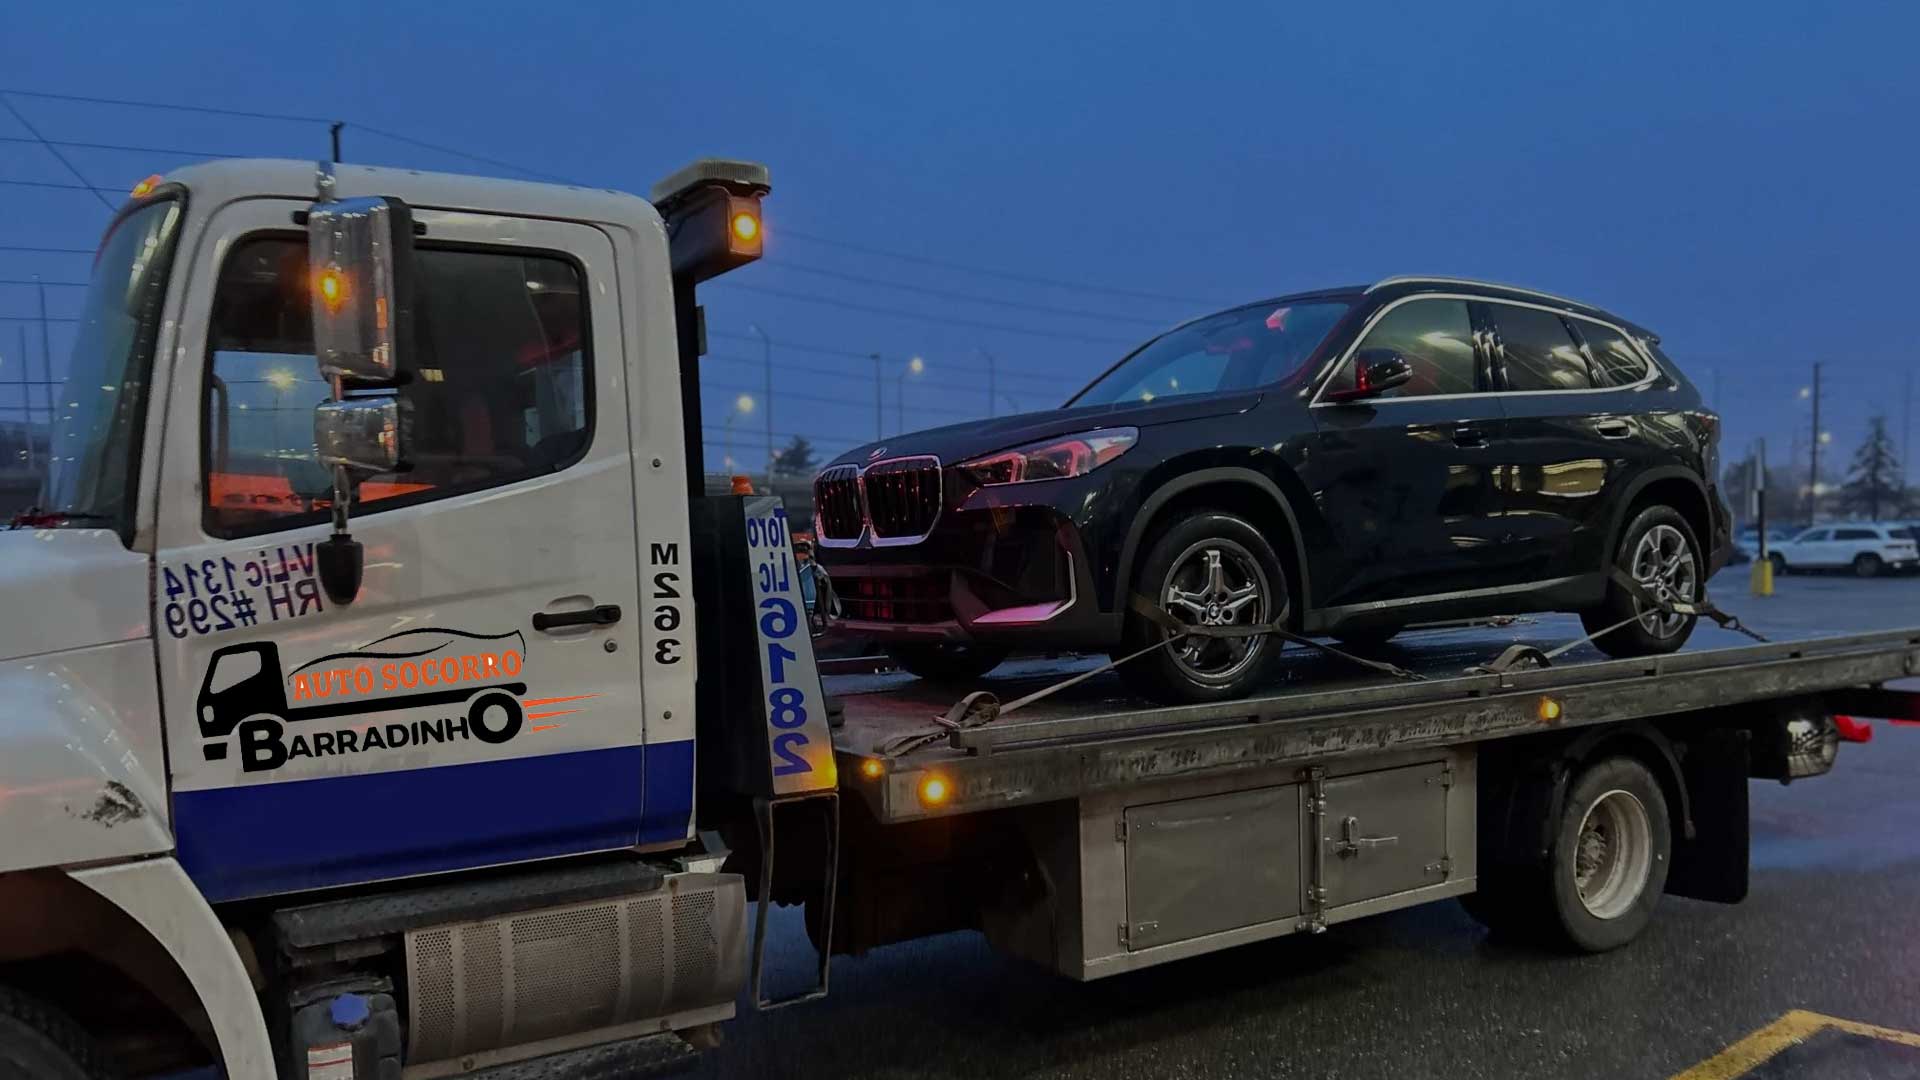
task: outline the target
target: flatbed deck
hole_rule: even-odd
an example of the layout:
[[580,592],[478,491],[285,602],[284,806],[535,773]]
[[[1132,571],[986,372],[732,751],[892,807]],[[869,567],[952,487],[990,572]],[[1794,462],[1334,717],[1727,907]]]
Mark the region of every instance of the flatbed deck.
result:
[[[891,822],[1070,798],[1147,782],[1195,778],[1393,750],[1411,750],[1872,686],[1920,674],[1920,627],[1871,633],[1807,636],[1765,644],[1726,644],[1743,640],[1721,632],[1696,634],[1699,643],[1667,657],[1614,661],[1583,645],[1548,668],[1497,675],[1467,673],[1515,642],[1549,649],[1579,634],[1551,617],[1506,627],[1414,633],[1372,654],[1423,676],[1417,682],[1371,673],[1330,656],[1290,646],[1285,674],[1272,690],[1257,697],[1214,705],[1158,707],[1129,695],[1113,673],[1102,674],[981,727],[961,732],[885,763],[885,776],[862,779],[859,767],[883,742],[904,734],[934,730],[956,692],[897,673],[829,677],[826,688],[845,704],[845,722],[834,735],[847,787],[859,790],[878,819]],[[1097,658],[1012,661],[979,684],[1005,703],[1105,662]],[[947,797],[935,810],[922,804],[918,784],[931,771],[945,779]]]

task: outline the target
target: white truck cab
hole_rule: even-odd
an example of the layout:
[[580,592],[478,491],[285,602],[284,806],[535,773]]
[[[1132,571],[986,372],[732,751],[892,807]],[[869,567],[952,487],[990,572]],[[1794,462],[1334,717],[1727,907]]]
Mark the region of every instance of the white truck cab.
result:
[[[0,537],[0,912],[0,965],[68,951],[92,955],[159,1001],[194,1002],[181,1015],[231,1077],[388,1075],[332,1070],[297,1036],[267,1037],[275,1016],[346,995],[407,1017],[409,1076],[437,1061],[506,1061],[638,1033],[694,1029],[730,1015],[741,982],[742,881],[703,854],[695,833],[695,637],[688,456],[675,295],[756,255],[764,168],[698,164],[658,194],[683,210],[674,228],[714,235],[674,246],[655,204],[617,192],[311,162],[229,160],[142,183],[102,240],[61,410],[44,504]],[[472,890],[518,889],[518,903],[478,907],[429,891],[381,890],[387,904],[415,909],[399,923],[339,907],[372,885],[452,874]],[[805,768],[787,790],[832,789],[832,751],[817,720],[784,747]],[[539,918],[608,921],[600,953],[538,951]],[[485,877],[486,870],[617,852],[561,881]],[[337,953],[384,949],[392,962],[342,982]],[[279,897],[331,900],[324,915],[290,916]],[[402,1058],[399,1047],[356,1048],[362,1070]],[[99,909],[85,927],[64,926],[54,913],[65,904]],[[803,628],[805,664],[781,675],[818,697]]]

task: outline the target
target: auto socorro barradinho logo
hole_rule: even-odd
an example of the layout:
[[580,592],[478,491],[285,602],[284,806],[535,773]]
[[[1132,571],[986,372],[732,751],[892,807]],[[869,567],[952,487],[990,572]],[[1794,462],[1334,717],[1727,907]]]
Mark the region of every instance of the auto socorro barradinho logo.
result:
[[[561,723],[529,724],[581,711],[577,708],[527,710],[591,699],[592,694],[527,699],[525,637],[517,630],[491,635],[447,628],[416,628],[383,637],[353,650],[320,656],[284,674],[277,645],[269,640],[225,646],[212,655],[195,706],[206,760],[224,760],[230,752],[229,736],[236,736],[244,772],[271,771],[302,757],[328,757],[472,740],[493,744],[505,743],[527,730],[537,732],[559,727]],[[402,722],[352,724],[330,730],[306,730],[312,721],[432,708],[441,715]]]

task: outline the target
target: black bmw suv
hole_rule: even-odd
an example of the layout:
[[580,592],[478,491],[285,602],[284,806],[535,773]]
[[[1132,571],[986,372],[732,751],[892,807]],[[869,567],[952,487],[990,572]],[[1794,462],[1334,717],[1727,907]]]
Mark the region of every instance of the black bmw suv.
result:
[[1138,347],[1060,409],[911,433],[851,451],[821,471],[815,486],[817,552],[840,593],[846,631],[882,641],[902,667],[924,677],[962,679],[984,674],[1015,649],[1097,649],[1123,656],[1165,643],[1119,669],[1136,690],[1167,703],[1224,699],[1250,691],[1270,673],[1281,643],[1272,637],[1181,634],[1185,626],[1285,624],[1299,633],[1379,644],[1410,623],[1532,611],[1577,611],[1600,648],[1618,657],[1672,651],[1686,640],[1695,621],[1644,603],[1610,575],[1617,565],[1654,596],[1695,600],[1731,550],[1729,514],[1715,487],[1719,421],[1648,331],[1593,306],[1521,288],[1448,278],[1404,277],[1253,303],[1187,322]]

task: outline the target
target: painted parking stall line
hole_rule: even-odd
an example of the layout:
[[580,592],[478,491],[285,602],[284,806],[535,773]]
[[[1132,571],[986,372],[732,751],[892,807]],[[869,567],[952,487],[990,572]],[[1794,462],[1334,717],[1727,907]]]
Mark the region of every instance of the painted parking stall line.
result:
[[1920,1033],[1861,1023],[1803,1010],[1794,1010],[1700,1063],[1673,1076],[1672,1080],[1825,1080],[1830,1078],[1920,1076]]

